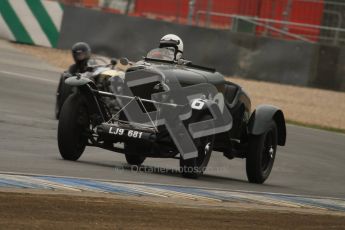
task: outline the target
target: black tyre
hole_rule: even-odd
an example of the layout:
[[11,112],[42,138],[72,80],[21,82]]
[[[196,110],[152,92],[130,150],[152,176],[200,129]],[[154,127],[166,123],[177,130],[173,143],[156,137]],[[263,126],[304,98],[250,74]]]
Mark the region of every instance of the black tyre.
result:
[[88,130],[90,125],[90,121],[88,112],[85,100],[83,96],[79,94],[72,94],[66,101],[63,106],[61,111],[60,116],[58,127],[58,145],[61,156],[66,160],[70,160],[74,161],[78,160],[84,151],[88,140],[88,138],[86,134]]
[[55,113],[55,118],[58,119],[59,119],[62,107],[67,98],[73,93],[73,88],[65,83],[64,80],[66,79],[63,77],[61,77],[60,80],[57,90],[56,96]]
[[248,155],[246,161],[246,167],[247,177],[250,183],[255,183],[262,184],[269,176],[271,172],[275,158],[276,154],[277,146],[277,127],[275,122],[271,120],[269,127],[264,134],[260,135],[254,135],[250,136],[249,141],[249,148]]
[[[213,148],[214,140],[214,136],[212,135],[210,136],[202,137],[194,140],[194,143],[198,151],[198,157],[190,159],[184,160],[181,156],[180,161],[180,171],[183,177],[192,178],[197,178],[201,175],[202,175],[206,168],[208,164]],[[203,121],[212,119],[212,116],[208,114],[203,114],[205,115],[194,117],[192,117],[190,122],[187,123],[193,123],[197,121]]]
[[149,151],[148,147],[143,145],[139,145],[129,144],[125,143],[124,149],[125,151],[125,157],[128,164],[133,165],[139,166],[143,163],[146,158],[144,154],[145,154],[145,151]]

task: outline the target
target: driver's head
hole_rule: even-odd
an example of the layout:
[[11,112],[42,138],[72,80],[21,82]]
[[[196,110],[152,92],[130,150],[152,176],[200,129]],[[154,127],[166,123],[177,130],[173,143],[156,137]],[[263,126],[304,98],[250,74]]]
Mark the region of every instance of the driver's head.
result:
[[178,59],[182,58],[183,50],[183,42],[179,36],[173,34],[169,34],[167,35],[166,35],[161,38],[159,48],[173,48],[175,53],[175,60],[180,60]]
[[77,65],[86,65],[91,56],[91,49],[89,45],[87,43],[83,42],[76,42],[72,47],[71,52],[72,50],[72,55],[74,60]]

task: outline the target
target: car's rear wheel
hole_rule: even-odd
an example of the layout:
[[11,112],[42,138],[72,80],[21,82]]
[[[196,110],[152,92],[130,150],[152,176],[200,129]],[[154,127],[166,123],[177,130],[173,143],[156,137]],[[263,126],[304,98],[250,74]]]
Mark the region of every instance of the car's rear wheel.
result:
[[125,153],[125,157],[128,164],[132,165],[139,166],[143,163],[146,158],[144,154],[145,154],[145,151],[149,151],[148,147],[143,145],[138,144],[134,145],[134,144],[125,143],[124,147]]
[[74,161],[78,160],[84,151],[87,144],[88,138],[86,134],[89,128],[90,124],[90,120],[85,99],[82,95],[78,94],[73,94],[66,100],[62,107],[58,127],[58,145],[61,156],[66,160],[70,160]]
[[[192,178],[196,178],[203,174],[208,164],[213,149],[214,139],[214,135],[209,135],[211,136],[207,136],[195,139],[194,142],[198,152],[198,156],[195,158],[184,160],[181,155],[180,160],[180,170],[183,177]],[[208,114],[205,114],[198,118],[200,119],[190,118],[194,120],[194,121],[189,123],[193,123],[199,121],[203,121],[212,119],[212,116]]]
[[250,183],[254,183],[263,184],[269,176],[271,172],[275,158],[276,154],[277,146],[277,127],[275,122],[271,120],[269,127],[266,132],[261,135],[254,135],[250,136],[249,141],[249,148],[247,157],[246,162],[246,167],[247,177]]

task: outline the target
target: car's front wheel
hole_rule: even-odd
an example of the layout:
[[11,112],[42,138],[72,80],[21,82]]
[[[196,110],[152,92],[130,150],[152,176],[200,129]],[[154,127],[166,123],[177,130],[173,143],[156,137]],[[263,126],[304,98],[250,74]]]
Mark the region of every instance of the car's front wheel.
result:
[[269,127],[266,132],[260,135],[254,135],[250,136],[249,141],[249,148],[247,157],[246,162],[246,167],[247,177],[250,183],[255,183],[262,184],[269,176],[271,172],[275,158],[276,154],[277,146],[277,127],[275,122],[271,120]]
[[86,133],[89,128],[90,124],[90,120],[86,104],[86,100],[82,95],[78,94],[73,94],[67,98],[66,102],[63,104],[60,116],[58,127],[58,145],[60,153],[63,159],[77,161],[84,151],[88,140]]
[[[180,170],[182,174],[183,177],[192,178],[196,178],[203,174],[208,164],[213,148],[214,138],[213,134],[209,136],[202,137],[194,140],[195,147],[196,147],[198,152],[198,156],[195,158],[184,160],[181,155],[180,160]],[[199,119],[196,119],[192,117],[193,122],[189,123],[193,123],[197,121],[204,121],[212,119],[212,116],[208,114],[204,114],[206,115],[202,115]]]
[[145,153],[145,151],[149,151],[147,147],[147,146],[142,145],[138,144],[137,145],[126,143],[125,143],[124,147],[125,153],[125,157],[128,164],[132,165],[139,166],[143,163],[146,158],[144,155]]

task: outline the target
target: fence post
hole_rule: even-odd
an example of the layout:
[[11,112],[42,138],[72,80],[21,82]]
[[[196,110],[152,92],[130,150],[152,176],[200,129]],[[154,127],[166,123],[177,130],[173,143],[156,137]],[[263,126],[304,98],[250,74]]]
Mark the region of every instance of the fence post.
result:
[[189,1],[189,5],[188,20],[188,25],[192,25],[193,24],[193,20],[194,12],[195,4],[196,0],[191,0]]
[[[283,13],[283,20],[287,22],[290,20],[290,17],[292,5],[292,0],[288,0],[286,7]],[[289,30],[289,28],[287,24],[285,24],[285,26],[283,28],[284,31],[288,32]]]
[[212,8],[213,2],[213,0],[208,0],[207,8],[206,23],[206,27],[210,27],[211,15]]
[[128,15],[130,10],[131,5],[133,1],[134,0],[127,0],[127,3],[125,11],[125,15]]
[[104,0],[103,6],[101,7],[106,8],[110,8],[110,6],[111,0]]

